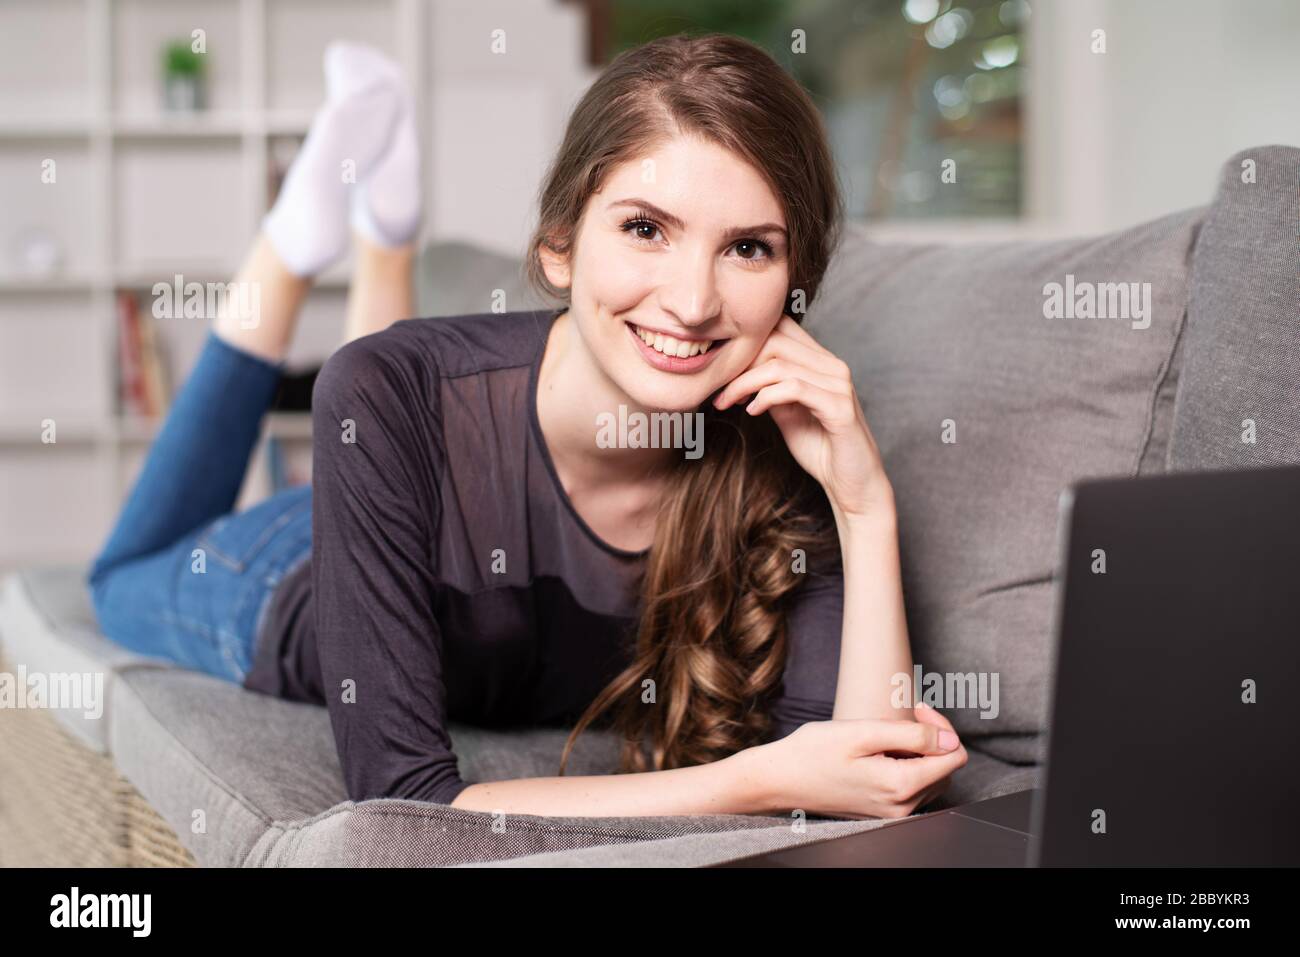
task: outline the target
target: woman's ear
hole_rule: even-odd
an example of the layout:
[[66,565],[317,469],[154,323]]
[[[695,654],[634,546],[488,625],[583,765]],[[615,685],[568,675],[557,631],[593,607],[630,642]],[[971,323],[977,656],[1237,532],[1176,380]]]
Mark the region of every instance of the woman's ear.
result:
[[571,273],[569,257],[554,250],[548,242],[544,241],[539,245],[538,252],[547,280],[555,287],[559,289],[568,289],[571,284]]

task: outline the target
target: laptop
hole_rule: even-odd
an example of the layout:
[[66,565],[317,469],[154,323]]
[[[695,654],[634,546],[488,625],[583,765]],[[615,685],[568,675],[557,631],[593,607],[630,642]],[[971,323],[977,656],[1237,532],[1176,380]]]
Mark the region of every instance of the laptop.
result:
[[1042,787],[891,822],[875,830],[740,859],[720,866],[862,867],[875,866],[1262,866],[1300,864],[1300,701],[1300,466],[1077,481],[1061,495],[1054,674],[1047,762]]

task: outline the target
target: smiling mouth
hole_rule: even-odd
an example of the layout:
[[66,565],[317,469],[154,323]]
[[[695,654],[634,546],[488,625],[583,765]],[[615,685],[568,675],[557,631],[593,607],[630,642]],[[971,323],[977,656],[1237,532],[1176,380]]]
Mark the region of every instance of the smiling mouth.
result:
[[669,358],[687,359],[706,353],[715,346],[725,343],[727,339],[708,340],[704,339],[680,339],[663,333],[645,329],[629,322],[627,324],[634,334],[644,342],[647,347]]

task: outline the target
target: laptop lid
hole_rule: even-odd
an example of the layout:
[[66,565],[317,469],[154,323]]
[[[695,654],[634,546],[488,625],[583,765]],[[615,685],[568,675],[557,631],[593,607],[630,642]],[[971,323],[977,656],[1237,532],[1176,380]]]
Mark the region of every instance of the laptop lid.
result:
[[1034,810],[1029,862],[1041,865],[1263,865],[1300,863],[1300,768],[1296,735],[1300,728],[1300,466],[1237,471],[1181,473],[1131,479],[1096,479],[1077,483],[1061,497],[1061,579],[1057,591],[1057,639],[1046,784]]

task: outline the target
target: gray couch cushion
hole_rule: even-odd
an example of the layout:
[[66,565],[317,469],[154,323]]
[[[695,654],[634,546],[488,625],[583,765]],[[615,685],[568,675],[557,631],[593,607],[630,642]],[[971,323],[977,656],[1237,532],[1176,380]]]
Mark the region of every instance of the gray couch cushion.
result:
[[611,844],[568,851],[534,854],[509,860],[465,864],[461,867],[583,868],[632,867],[704,867],[758,854],[876,829],[898,821],[878,819],[848,821],[804,821],[800,827],[788,819],[778,826],[706,835],[688,835],[642,842]]
[[[875,244],[861,225],[850,225],[806,325],[820,342],[849,362],[896,495],[905,594],[914,659],[926,672],[998,675],[999,714],[986,720],[974,706],[946,711],[966,743],[1013,762],[1041,760],[1053,627],[1053,583],[1059,493],[1074,479],[1163,470],[1186,302],[1188,261],[1204,210],[1196,209],[1103,237],[1067,241],[953,246]],[[1045,318],[1046,284],[1066,284],[1070,274],[1076,283],[1150,282],[1151,325],[1115,318]],[[955,424],[955,443],[943,442],[946,419]]]
[[[1170,466],[1176,469],[1239,468],[1300,462],[1300,240],[1300,148],[1271,146],[1241,151],[1222,168],[1219,189],[1195,251],[1187,334],[1188,360],[1177,400]],[[1254,442],[1243,441],[1245,419],[1254,422]],[[1246,161],[1253,162],[1254,182],[1243,182]]]
[[[118,767],[172,827],[201,864],[210,866],[401,865],[431,866],[500,860],[586,848],[695,837],[692,853],[710,861],[728,859],[733,844],[723,834],[754,829],[789,830],[786,816],[709,815],[617,818],[569,818],[486,814],[421,802],[390,800],[351,802],[346,797],[326,709],[254,693],[215,678],[128,653],[90,628],[82,565],[34,569],[11,575],[3,583],[0,631],[4,649],[25,648],[33,669],[70,661],[103,671],[109,679],[110,699],[97,736]],[[452,722],[449,730],[467,780],[501,780],[555,774],[567,732],[562,729],[489,730]],[[945,800],[957,804],[1033,785],[1033,769],[1018,769],[973,752],[970,763],[956,774]],[[606,773],[616,765],[617,744],[610,732],[597,730],[581,735],[570,759],[569,774]],[[813,817],[810,829],[827,822]],[[840,822],[859,827],[873,822]]]
[[[347,801],[326,709],[248,692],[227,682],[189,671],[131,668],[124,672],[110,725],[112,753],[116,764],[175,830],[200,864],[224,866],[437,866],[603,844],[784,824],[786,819],[728,815],[569,818],[491,814],[408,800]],[[555,774],[566,733],[560,729],[488,730],[452,723],[448,727],[463,775],[470,781]],[[617,749],[606,731],[580,737],[570,760],[569,774],[601,774],[611,770]]]
[[[809,820],[802,831],[796,830],[788,819],[783,827],[740,830],[714,835],[693,835],[643,842],[601,846],[561,853],[536,854],[506,861],[461,865],[477,867],[702,867],[813,841],[844,836],[892,823],[884,820],[852,821]],[[1042,782],[1041,766],[1013,768],[990,756],[971,750],[969,763],[956,774],[944,800],[933,807],[956,806],[1040,786]]]
[[312,817],[346,799],[328,720],[320,721],[320,709],[249,692],[213,677],[181,669],[129,668],[121,674],[109,725],[111,751],[115,764],[168,823],[202,866],[240,866],[273,823]]
[[[132,667],[122,673],[111,724],[111,749],[118,766],[171,825],[201,864],[224,866],[430,866],[511,859],[526,855],[759,828],[788,829],[788,816],[715,815],[572,818],[489,814],[406,800],[346,801],[326,709],[247,692],[229,683],[185,670]],[[467,780],[498,780],[555,774],[566,733],[560,729],[490,730],[454,723],[448,728]],[[1009,769],[996,760],[975,755],[955,778],[948,798],[959,803],[1034,785],[1033,769]],[[615,767],[617,743],[606,731],[580,736],[570,760],[569,774],[602,774]],[[704,841],[699,851],[713,858],[733,845]]]
[[491,252],[471,244],[455,241],[430,243],[421,252],[416,266],[415,299],[417,314],[421,316],[443,316],[472,315],[496,310],[517,311],[545,308],[549,306],[525,281],[520,258]]
[[788,818],[717,815],[658,817],[572,817],[494,814],[466,811],[448,806],[401,800],[376,800],[341,805],[315,818],[272,828],[245,862],[253,866],[393,866],[416,867],[507,861],[539,853],[561,858],[580,849],[663,840],[685,835],[704,836],[706,843],[736,831],[786,829]]
[[107,714],[111,707],[114,668],[150,660],[107,640],[98,630],[88,590],[79,577],[79,570],[63,566],[31,568],[5,577],[0,584],[0,645],[10,666],[27,668],[27,673],[99,675],[104,698],[102,713],[89,717],[82,709],[51,709],[57,720],[86,746],[101,754],[108,754]]

